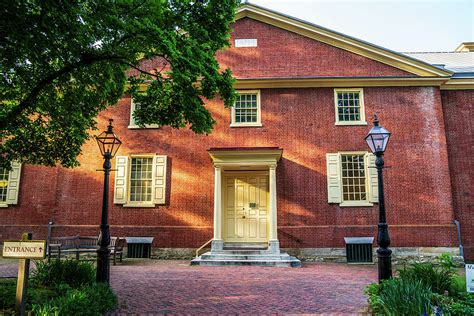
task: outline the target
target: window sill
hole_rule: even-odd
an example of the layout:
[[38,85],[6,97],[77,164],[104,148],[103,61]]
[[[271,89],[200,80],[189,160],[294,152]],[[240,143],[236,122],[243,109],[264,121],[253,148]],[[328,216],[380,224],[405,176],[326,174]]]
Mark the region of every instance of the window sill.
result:
[[6,208],[10,205],[6,204],[2,204],[4,203],[0,204],[0,208]]
[[338,126],[358,126],[365,125],[366,127],[367,123],[368,122],[361,122],[363,121],[357,122],[355,121],[351,122],[353,121],[349,122],[336,122],[335,125]]
[[234,123],[230,124],[231,129],[232,128],[237,127],[262,127],[264,126],[260,123],[245,123],[241,124],[237,123]]
[[344,202],[339,204],[340,207],[370,207],[374,205],[373,203],[367,202]]
[[145,203],[147,204],[143,203],[145,204],[123,204],[123,207],[132,208],[154,208],[156,207],[155,204]]
[[157,129],[161,128],[157,125],[146,125],[145,127],[141,127],[137,125],[130,125],[129,124],[128,129]]

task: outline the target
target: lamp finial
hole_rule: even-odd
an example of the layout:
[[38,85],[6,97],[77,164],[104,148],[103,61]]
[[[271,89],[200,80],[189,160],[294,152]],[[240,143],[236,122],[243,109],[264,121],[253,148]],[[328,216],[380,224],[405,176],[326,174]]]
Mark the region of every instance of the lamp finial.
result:
[[112,132],[112,127],[113,129],[112,122],[113,124],[113,119],[109,119],[109,124],[107,128],[108,128],[107,132]]
[[375,112],[374,117],[374,122],[373,120],[374,126],[379,126],[379,122],[377,114]]

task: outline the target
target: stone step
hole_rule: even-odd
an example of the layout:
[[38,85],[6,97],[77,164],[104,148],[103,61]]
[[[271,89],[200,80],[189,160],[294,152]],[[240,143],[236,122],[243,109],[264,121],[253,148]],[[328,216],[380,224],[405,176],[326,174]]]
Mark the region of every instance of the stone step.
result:
[[222,260],[287,260],[291,257],[287,254],[269,254],[263,255],[259,254],[255,255],[229,254],[204,253],[206,254],[201,255],[201,258],[206,260],[210,259],[211,260],[215,259]]
[[225,250],[214,250],[211,252],[218,254],[226,254],[245,255],[259,255],[274,254],[276,253],[269,251],[271,250],[261,250],[243,249],[239,249],[229,250],[223,249]]
[[287,260],[233,260],[203,259],[200,257],[191,260],[191,265],[210,266],[257,266],[280,267],[301,267],[301,263],[297,258],[291,257]]
[[264,250],[268,249],[268,243],[224,243],[224,247],[223,245],[224,250],[240,250],[238,249],[245,250]]

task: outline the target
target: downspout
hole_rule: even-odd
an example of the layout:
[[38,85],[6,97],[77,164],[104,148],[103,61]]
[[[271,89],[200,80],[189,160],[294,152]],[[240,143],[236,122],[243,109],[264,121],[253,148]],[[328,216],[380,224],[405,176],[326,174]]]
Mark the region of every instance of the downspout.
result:
[[458,236],[459,242],[459,246],[460,254],[464,259],[464,254],[462,242],[461,236],[460,223],[458,220],[454,220],[454,224],[456,225],[457,229]]

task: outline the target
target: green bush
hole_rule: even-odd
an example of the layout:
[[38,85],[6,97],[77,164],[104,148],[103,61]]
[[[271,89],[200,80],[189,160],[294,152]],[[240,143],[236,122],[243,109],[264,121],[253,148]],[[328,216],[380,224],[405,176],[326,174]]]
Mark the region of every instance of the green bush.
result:
[[78,289],[71,289],[62,296],[57,297],[45,304],[41,305],[36,305],[32,308],[35,315],[43,316],[50,315],[78,315],[76,316],[102,315],[106,312],[116,309],[117,305],[117,298],[113,291],[109,288],[107,284],[95,284],[90,286],[86,286]]
[[[4,313],[9,312],[13,312],[15,306],[16,292],[16,279],[6,279],[0,281],[0,311]],[[36,304],[40,304],[48,301],[53,297],[57,296],[56,292],[46,287],[40,287],[28,286],[27,293],[27,309],[31,307],[31,305]]]
[[451,257],[447,254],[443,254],[436,259],[438,264],[437,266],[432,263],[414,263],[404,267],[403,269],[399,270],[399,275],[401,279],[416,281],[421,281],[426,287],[430,287],[434,293],[443,294],[447,291],[451,291],[456,273],[455,266]]
[[429,314],[433,311],[434,307],[431,303],[432,295],[430,288],[428,288],[420,281],[408,279],[397,278],[384,281],[379,285],[375,284],[369,285],[366,289],[366,293],[369,297],[369,303],[372,309],[375,314],[394,315],[418,315]]
[[6,311],[15,307],[16,285],[16,279],[0,279],[0,311]]
[[73,288],[77,288],[86,285],[92,285],[95,281],[96,268],[91,263],[82,261],[68,260],[61,261],[59,260],[53,260],[52,262],[40,261],[35,261],[36,269],[33,273],[31,278],[32,284],[39,286],[44,286],[56,289],[59,293],[68,289],[68,287]]

